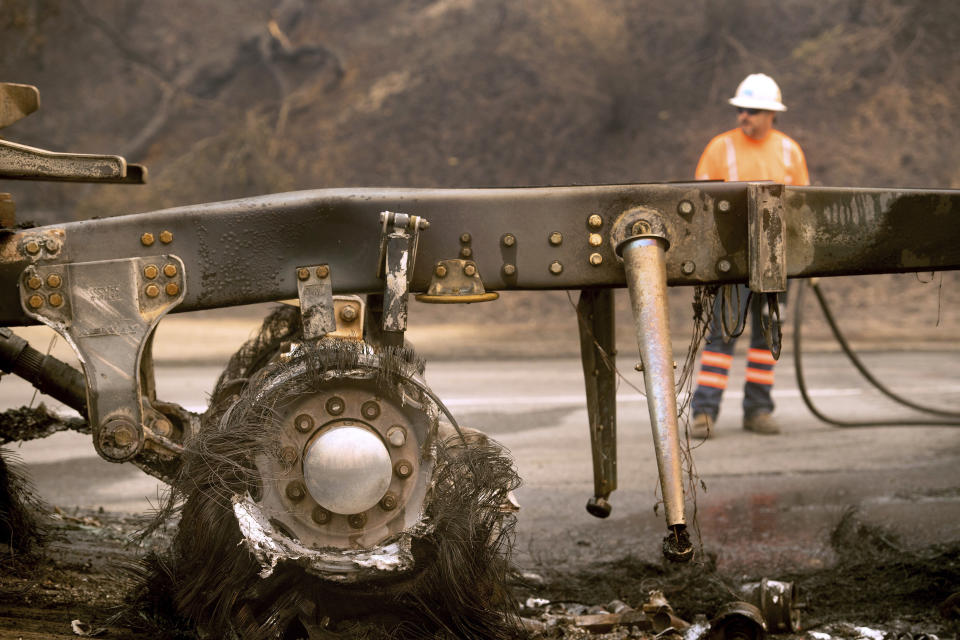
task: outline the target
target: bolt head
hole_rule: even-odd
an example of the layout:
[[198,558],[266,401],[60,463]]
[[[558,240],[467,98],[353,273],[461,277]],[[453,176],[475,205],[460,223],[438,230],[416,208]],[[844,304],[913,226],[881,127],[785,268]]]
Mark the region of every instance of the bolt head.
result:
[[294,421],[294,425],[297,430],[303,433],[310,432],[314,427],[314,421],[311,415],[304,413],[297,415]]
[[438,264],[435,268],[435,275],[439,278],[444,278],[447,274],[447,267],[442,264]]
[[470,258],[472,255],[472,251],[471,247],[467,246],[461,248],[460,255],[463,258]]
[[164,418],[157,418],[152,424],[152,428],[155,433],[161,436],[166,437],[170,435],[173,430],[173,426],[171,422]]
[[348,518],[348,523],[350,527],[356,529],[360,529],[364,528],[367,522],[367,517],[365,513],[359,513],[357,514],[351,514]]
[[682,200],[678,205],[678,212],[684,215],[688,215],[692,213],[694,209],[692,202],[686,200]]
[[603,239],[601,235],[596,233],[591,233],[588,238],[588,244],[593,247],[598,247],[603,243]]
[[333,396],[326,401],[325,406],[326,411],[331,415],[336,416],[342,414],[345,409],[345,403],[343,399],[337,396]]
[[392,510],[396,508],[398,504],[398,500],[396,495],[391,492],[387,492],[381,499],[379,504],[383,510],[388,511]]
[[113,439],[117,446],[122,447],[127,447],[134,442],[136,436],[132,428],[128,425],[123,424],[112,430]]
[[504,276],[511,276],[515,275],[516,271],[516,265],[508,263],[503,265],[502,269]]
[[43,306],[44,300],[42,296],[38,295],[33,295],[28,298],[28,303],[31,308],[37,309]]
[[562,234],[558,231],[552,231],[549,236],[549,243],[554,246],[558,246],[562,244],[563,238]]
[[167,244],[171,243],[173,240],[173,233],[168,230],[164,230],[159,234],[159,238],[162,243]]
[[55,238],[48,238],[45,242],[46,247],[49,252],[54,253],[58,251],[60,247],[60,242]]
[[297,269],[297,276],[299,280],[304,281],[309,279],[310,275],[309,269],[301,267]]
[[311,517],[314,522],[320,525],[324,525],[329,523],[332,517],[331,513],[327,510],[320,506],[317,506],[312,510]]
[[550,272],[555,275],[559,275],[563,270],[563,265],[558,261],[553,261],[548,268]]
[[51,273],[53,274],[49,274],[46,281],[48,286],[52,288],[59,288],[62,283],[62,279],[60,275],[55,273]]
[[296,462],[298,457],[295,447],[287,446],[283,447],[280,453],[280,457],[283,463],[287,465],[292,465]]
[[397,447],[402,447],[406,442],[406,431],[402,425],[392,425],[386,434],[387,439],[392,446]]
[[180,291],[178,284],[172,282],[165,285],[165,291],[167,295],[172,297],[178,295]]
[[412,474],[413,470],[413,464],[406,460],[399,460],[394,466],[394,472],[398,477],[403,478],[408,478]]
[[61,307],[64,301],[62,295],[58,293],[52,293],[49,297],[50,304],[54,307]]
[[682,273],[686,275],[690,275],[694,273],[695,269],[695,264],[691,261],[686,261],[682,263],[681,268]]
[[471,240],[471,234],[466,232],[461,234],[460,238],[460,242],[465,244],[470,242]]
[[511,247],[515,245],[516,240],[515,235],[507,233],[502,238],[502,244],[507,247]]
[[316,272],[317,277],[321,279],[325,279],[329,276],[330,270],[328,265],[322,265],[317,267]]
[[149,279],[156,279],[159,275],[159,268],[155,265],[148,265],[144,267],[143,273],[145,278]]
[[729,260],[725,259],[718,260],[717,267],[718,271],[722,273],[726,273],[730,271],[732,265]]
[[361,414],[369,420],[375,419],[380,415],[381,411],[380,405],[375,401],[371,400],[364,403],[361,407]]
[[35,254],[39,253],[40,249],[40,244],[35,240],[29,240],[25,245],[25,250],[30,254]]
[[588,226],[591,228],[596,229],[601,227],[603,222],[602,217],[598,214],[591,214],[588,218]]
[[145,288],[145,292],[148,297],[153,298],[157,297],[160,292],[160,288],[155,284],[150,284]]
[[305,496],[305,487],[299,480],[291,482],[286,486],[285,493],[288,498],[293,501],[297,501],[302,500]]
[[635,222],[632,228],[632,234],[637,235],[649,234],[651,230],[651,227],[648,221],[644,220],[640,220]]
[[348,322],[352,322],[357,319],[358,313],[356,307],[352,305],[347,305],[342,307],[340,311],[340,317],[343,321]]
[[177,266],[171,263],[167,263],[169,264],[164,265],[163,270],[164,275],[171,278],[177,276]]
[[477,270],[475,265],[469,262],[464,268],[464,272],[468,277],[472,277],[476,274]]
[[155,241],[153,234],[148,232],[146,232],[141,235],[140,240],[142,245],[147,246],[152,246]]
[[589,263],[593,266],[597,266],[601,265],[603,261],[603,256],[599,253],[592,253],[589,257]]
[[43,280],[39,275],[34,274],[29,277],[27,282],[28,288],[35,290],[40,288],[43,284]]
[[731,207],[731,203],[727,200],[720,200],[717,205],[717,209],[721,212],[725,213],[730,211]]

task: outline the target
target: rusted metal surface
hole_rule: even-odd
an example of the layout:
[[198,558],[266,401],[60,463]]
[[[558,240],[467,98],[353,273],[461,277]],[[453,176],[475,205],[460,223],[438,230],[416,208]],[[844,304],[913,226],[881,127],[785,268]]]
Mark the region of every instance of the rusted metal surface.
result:
[[[297,292],[295,265],[327,263],[337,275],[334,293],[383,292],[384,282],[375,274],[378,248],[370,236],[376,234],[381,210],[403,210],[431,219],[431,228],[421,233],[417,261],[409,285],[411,293],[427,291],[437,262],[460,254],[462,228],[471,224],[471,255],[487,292],[508,289],[555,289],[626,285],[606,230],[623,212],[640,205],[658,212],[672,228],[665,270],[670,285],[747,282],[749,276],[747,227],[748,183],[706,183],[506,189],[446,190],[365,189],[307,191],[178,208],[158,212],[64,224],[71,259],[80,262],[150,255],[140,241],[141,233],[169,231],[175,238],[168,248],[192,267],[187,277],[187,295],[177,311],[183,311],[293,298]],[[785,186],[783,196],[788,277],[835,275],[960,268],[960,242],[956,242],[960,201],[959,191],[857,190]],[[17,278],[29,259],[15,249],[32,230],[10,234],[0,241],[0,282]],[[32,322],[18,308],[15,291],[0,291],[0,324],[12,325]],[[591,215],[601,216],[602,247],[590,246]],[[551,232],[559,231],[565,239],[559,247],[548,243]],[[590,263],[593,252],[604,258],[598,266]],[[563,266],[559,274],[549,270],[555,261]],[[510,247],[502,242],[507,233],[515,239]],[[685,214],[680,202],[689,202],[693,210]]]
[[761,612],[768,629],[771,633],[792,633],[800,631],[800,610],[802,605],[798,600],[798,589],[794,583],[767,579],[763,577],[761,581],[742,585],[741,592],[745,600],[757,607]]
[[667,311],[665,261],[666,241],[652,237],[640,237],[622,244],[623,266],[626,273],[638,344],[644,369],[644,381],[667,524],[676,535],[672,544],[665,540],[665,552],[676,560],[687,559],[692,556],[692,545],[681,537],[685,528],[684,498],[671,335]]
[[722,606],[710,622],[710,636],[712,640],[765,640],[767,629],[763,617],[758,607],[746,602],[737,601],[728,603]]
[[481,277],[476,265],[473,261],[464,259],[450,259],[439,261],[434,268],[432,280],[426,294],[417,294],[416,299],[421,302],[438,304],[453,303],[469,303],[490,301],[499,298],[498,293],[486,291]]
[[40,98],[38,89],[31,85],[2,82],[0,86],[0,129],[8,126],[25,117],[39,108],[40,104]]
[[613,290],[591,288],[582,290],[577,307],[581,354],[585,383],[594,477],[594,495],[587,503],[587,511],[595,516],[603,518],[610,516],[612,508],[609,502],[609,496],[617,487],[616,413],[615,320]]
[[[786,291],[787,278],[786,233],[782,197],[784,186],[779,184],[757,183],[748,185],[748,210],[747,221],[749,284],[750,289],[759,293]],[[724,273],[729,271],[732,265],[727,259],[723,258],[718,262],[718,270]]]
[[325,265],[298,267],[298,296],[300,305],[304,336],[308,339],[319,338],[336,330],[336,323],[330,271],[329,266]]
[[7,179],[18,179],[50,181],[143,184],[146,179],[146,168],[140,165],[129,164],[121,156],[54,152],[7,141],[0,140],[0,177]]

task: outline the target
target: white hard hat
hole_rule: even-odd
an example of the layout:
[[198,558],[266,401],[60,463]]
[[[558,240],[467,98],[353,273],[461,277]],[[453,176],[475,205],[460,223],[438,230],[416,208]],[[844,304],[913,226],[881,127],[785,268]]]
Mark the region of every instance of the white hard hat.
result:
[[776,111],[786,111],[787,107],[782,102],[781,91],[776,82],[770,77],[764,74],[751,74],[740,83],[733,98],[729,99],[729,103],[737,107]]

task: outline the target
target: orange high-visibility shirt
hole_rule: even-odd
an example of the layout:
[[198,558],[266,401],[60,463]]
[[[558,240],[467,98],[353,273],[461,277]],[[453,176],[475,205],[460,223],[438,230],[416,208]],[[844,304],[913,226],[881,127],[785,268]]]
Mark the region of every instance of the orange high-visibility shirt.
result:
[[708,143],[697,165],[695,176],[697,180],[725,180],[730,181],[769,180],[790,185],[809,185],[809,176],[804,155],[798,143],[778,130],[773,130],[762,140],[756,140],[746,135],[739,127],[716,136]]

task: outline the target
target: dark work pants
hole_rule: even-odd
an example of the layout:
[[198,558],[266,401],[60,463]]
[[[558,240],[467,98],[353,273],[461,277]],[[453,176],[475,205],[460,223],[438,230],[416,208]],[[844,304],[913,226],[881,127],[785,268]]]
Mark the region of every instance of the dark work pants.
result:
[[[705,414],[716,420],[723,392],[726,388],[737,338],[724,343],[722,325],[721,295],[717,295],[709,335],[701,356],[701,367],[697,381],[697,387],[692,400],[692,415]],[[751,298],[749,317],[750,340],[747,359],[746,380],[744,388],[743,409],[744,417],[760,413],[768,413],[774,411],[774,403],[771,397],[774,373],[774,360],[765,339],[762,321],[763,316],[766,312],[766,299],[756,295]],[[738,317],[742,317],[750,290],[745,285],[736,285],[740,294],[740,307]],[[728,304],[736,304],[736,293],[734,292]]]

